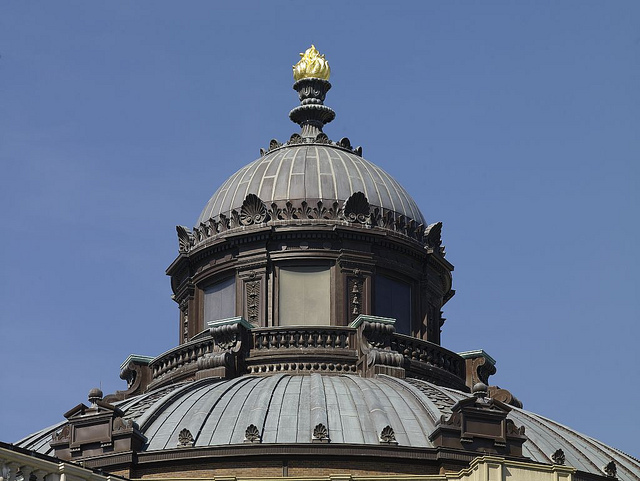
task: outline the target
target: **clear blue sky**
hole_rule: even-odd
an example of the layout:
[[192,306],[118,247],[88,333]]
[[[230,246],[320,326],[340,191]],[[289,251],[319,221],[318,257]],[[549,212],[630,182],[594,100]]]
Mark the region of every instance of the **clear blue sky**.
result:
[[511,390],[528,408],[638,456],[637,432],[640,427],[640,315],[640,166],[640,1],[320,2],[4,1],[0,7],[0,195],[2,234],[0,238],[0,338],[2,345],[0,439],[8,442],[62,419],[62,413],[86,399],[88,389],[101,384],[105,393],[126,388],[118,377],[120,363],[131,353],[156,355],[178,343],[178,314],[164,270],[177,254],[176,223],[192,226],[209,197],[232,172],[254,159],[271,138],[286,139],[298,129],[286,115],[297,103],[290,72],[300,53],[313,42],[331,61],[333,87],[325,102],[337,111],[337,119],[324,130],[333,140],[346,136],[364,148],[364,156],[389,172],[412,194],[429,222],[443,221],[448,258],[454,265],[455,296],[446,307],[443,344],[454,351],[483,348],[499,361],[492,383]]

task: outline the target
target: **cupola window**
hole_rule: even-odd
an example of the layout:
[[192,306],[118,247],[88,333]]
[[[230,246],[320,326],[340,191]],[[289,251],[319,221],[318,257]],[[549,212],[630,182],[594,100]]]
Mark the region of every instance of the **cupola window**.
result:
[[411,286],[407,283],[382,275],[376,275],[375,280],[374,307],[376,316],[384,317],[388,317],[396,319],[395,327],[397,332],[409,335],[411,334],[411,317],[412,313],[411,304]]
[[204,327],[206,327],[208,321],[224,319],[236,316],[235,306],[236,308],[236,294],[235,277],[229,277],[210,286],[204,289]]
[[330,308],[331,304],[330,291],[330,268],[326,266],[305,266],[303,267],[280,267],[279,272],[279,292],[278,296],[279,302],[279,324],[287,326],[302,325],[330,325]]

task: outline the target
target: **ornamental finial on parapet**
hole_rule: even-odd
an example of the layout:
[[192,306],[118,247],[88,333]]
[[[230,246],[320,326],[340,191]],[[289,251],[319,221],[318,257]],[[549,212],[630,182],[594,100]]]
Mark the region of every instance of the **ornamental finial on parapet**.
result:
[[296,65],[293,66],[293,72],[294,80],[297,81],[304,78],[319,78],[328,81],[330,76],[330,68],[324,54],[320,54],[313,44],[312,46],[303,53],[300,53],[301,58]]

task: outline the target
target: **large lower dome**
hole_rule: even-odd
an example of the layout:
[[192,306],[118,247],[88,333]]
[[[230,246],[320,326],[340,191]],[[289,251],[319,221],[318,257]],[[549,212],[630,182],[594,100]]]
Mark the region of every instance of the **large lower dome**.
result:
[[355,191],[364,193],[372,208],[393,212],[419,224],[426,224],[425,220],[416,203],[401,185],[383,170],[360,156],[339,147],[327,144],[289,145],[275,149],[236,172],[213,195],[201,213],[196,225],[207,222],[210,218],[217,218],[222,214],[228,217],[230,212],[235,209],[239,211],[247,195],[255,194],[268,206],[274,202],[290,202],[295,205],[305,201],[312,206],[320,200],[327,206],[336,201],[343,204]]
[[[249,427],[254,425],[257,444],[276,453],[278,445],[311,445],[318,436],[313,428],[322,424],[328,444],[344,451],[367,453],[367,448],[379,448],[382,443],[380,433],[388,426],[392,429],[396,451],[415,448],[429,449],[435,447],[430,438],[442,416],[450,417],[454,404],[469,398],[469,394],[416,379],[399,379],[383,375],[369,379],[350,374],[334,376],[315,374],[304,376],[277,374],[269,376],[243,376],[232,380],[204,379],[200,381],[181,383],[116,403],[124,419],[136,422],[146,439],[145,447],[137,454],[140,462],[150,459],[176,459],[196,455],[200,448],[208,456],[216,456],[216,451],[208,451],[216,446],[225,456],[246,452]],[[522,447],[524,456],[535,462],[552,465],[551,455],[558,449],[564,450],[567,464],[583,472],[603,476],[602,467],[613,459],[618,467],[617,478],[623,481],[638,481],[639,461],[598,441],[539,415],[513,407],[508,416],[517,426],[524,426],[527,440]],[[50,444],[52,434],[62,428],[58,424],[20,441],[16,445],[45,454],[54,454]],[[180,449],[180,432],[187,429],[192,436],[191,449]]]

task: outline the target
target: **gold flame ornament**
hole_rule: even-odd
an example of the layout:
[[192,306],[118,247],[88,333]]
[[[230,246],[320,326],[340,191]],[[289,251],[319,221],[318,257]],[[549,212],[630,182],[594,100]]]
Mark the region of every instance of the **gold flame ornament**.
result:
[[320,54],[313,44],[312,46],[303,53],[300,53],[301,59],[297,64],[293,66],[293,72],[294,80],[297,81],[304,78],[319,78],[328,81],[330,76],[330,68],[324,54]]

